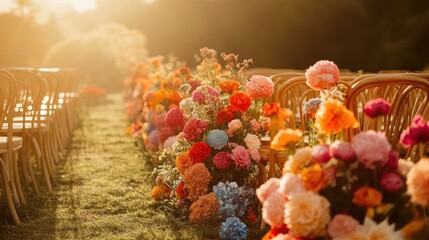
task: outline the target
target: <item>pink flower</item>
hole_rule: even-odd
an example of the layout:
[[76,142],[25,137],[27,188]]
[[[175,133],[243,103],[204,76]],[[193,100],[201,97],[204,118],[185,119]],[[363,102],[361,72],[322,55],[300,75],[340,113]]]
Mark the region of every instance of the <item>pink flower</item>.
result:
[[250,122],[252,129],[252,131],[256,132],[260,130],[261,126],[257,120],[253,119],[250,121]]
[[424,207],[427,207],[429,204],[429,158],[422,158],[413,166],[407,175],[407,192],[411,197],[411,201]]
[[302,181],[301,176],[290,173],[286,173],[281,179],[280,181],[280,185],[278,190],[281,194],[287,198],[292,198],[295,194],[306,191],[306,189]]
[[187,141],[191,141],[198,140],[201,136],[201,134],[205,132],[209,124],[208,122],[193,118],[186,123],[183,129],[183,132]]
[[177,136],[175,135],[173,136],[171,136],[165,140],[164,145],[164,149],[172,149],[173,145],[176,141]]
[[425,122],[425,121],[421,115],[416,115],[418,116],[415,116],[411,125],[404,131],[402,133],[400,137],[400,143],[404,145],[405,148],[408,148],[418,143],[424,143],[429,142],[429,122]]
[[397,174],[392,172],[388,172],[381,175],[380,182],[380,187],[387,191],[388,192],[394,193],[400,190],[404,185],[402,178]]
[[350,143],[338,140],[336,141],[330,145],[330,149],[329,150],[330,156],[343,161],[348,162],[354,161],[356,158],[355,152],[354,151]]
[[312,154],[312,161],[316,163],[327,163],[331,158],[330,154],[329,153],[329,145],[327,144],[321,144],[314,146],[312,149],[311,156]]
[[175,129],[182,129],[185,124],[185,118],[181,109],[177,107],[170,109],[165,116],[165,122],[170,128]]
[[228,123],[228,128],[227,133],[229,137],[232,137],[234,132],[242,127],[242,124],[240,120],[239,119],[236,119],[232,120],[232,121]]
[[246,83],[246,90],[248,94],[252,97],[252,99],[262,98],[266,99],[270,97],[273,94],[274,90],[274,84],[270,78],[268,77],[263,76],[259,75],[253,75],[250,79],[250,81]]
[[364,113],[371,118],[375,118],[379,116],[387,115],[389,112],[391,106],[390,103],[382,98],[376,98],[378,99],[371,100],[366,103],[364,107]]
[[163,127],[159,129],[160,134],[159,139],[160,143],[164,143],[169,137],[174,135],[174,130],[169,127]]
[[160,132],[157,130],[153,130],[149,135],[148,139],[150,143],[154,144],[156,145],[160,143]]
[[358,221],[351,217],[352,216],[341,214],[337,214],[328,225],[328,234],[333,238],[341,237],[345,237],[352,233],[356,231],[359,226],[360,225]]
[[323,60],[317,62],[312,66],[307,69],[305,73],[307,79],[306,84],[315,90],[330,89],[337,83],[339,82],[339,75],[340,73],[338,68],[334,63],[330,61]]
[[352,147],[356,155],[359,162],[363,164],[366,168],[373,169],[377,167],[382,167],[388,162],[389,158],[389,154],[391,150],[391,146],[383,133],[370,130],[365,132],[360,133],[353,138]]
[[247,149],[248,152],[251,158],[257,163],[260,161],[261,157],[258,150],[256,149]]
[[277,191],[279,188],[280,184],[280,180],[276,178],[270,178],[268,181],[263,184],[257,189],[256,190],[256,194],[260,202],[264,202],[272,193]]
[[397,170],[398,166],[399,157],[399,153],[397,151],[393,150],[391,151],[390,151],[389,155],[389,159],[386,165],[388,167],[393,170]]
[[226,153],[228,152],[220,151],[222,152],[218,152],[213,158],[213,163],[216,167],[217,168],[223,170],[228,169],[231,165],[231,159],[230,154]]
[[236,166],[237,167],[244,167],[248,166],[251,162],[249,154],[246,149],[242,146],[236,146],[232,151],[231,158],[233,159]]
[[158,129],[160,129],[164,127],[168,127],[168,126],[165,121],[166,120],[164,120],[166,116],[166,112],[164,112],[156,116],[155,125]]
[[272,227],[279,227],[283,225],[284,223],[284,206],[287,201],[285,197],[284,197],[276,191],[275,191],[263,202],[262,211],[262,216],[265,221],[266,222]]
[[207,85],[205,85],[198,87],[192,94],[192,99],[194,102],[198,102],[200,104],[206,104],[208,103],[207,100],[212,101],[218,101],[219,99],[219,93],[216,89],[212,87]]

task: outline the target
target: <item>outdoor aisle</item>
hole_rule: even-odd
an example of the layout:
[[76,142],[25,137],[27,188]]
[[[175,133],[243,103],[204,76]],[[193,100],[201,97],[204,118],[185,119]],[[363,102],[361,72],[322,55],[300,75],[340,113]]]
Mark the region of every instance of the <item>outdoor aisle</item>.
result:
[[54,194],[48,194],[45,189],[40,197],[29,194],[27,206],[18,208],[22,221],[22,225],[15,227],[0,222],[0,239],[174,239],[212,239],[218,235],[209,236],[201,228],[197,230],[190,226],[186,222],[165,215],[163,211],[157,210],[150,196],[152,181],[150,177],[150,168],[145,166],[142,155],[134,145],[132,139],[125,134],[126,122],[125,115],[122,110],[123,105],[120,94],[107,95],[107,103],[82,109],[82,122],[80,127],[75,131],[67,152],[58,167],[54,187]]

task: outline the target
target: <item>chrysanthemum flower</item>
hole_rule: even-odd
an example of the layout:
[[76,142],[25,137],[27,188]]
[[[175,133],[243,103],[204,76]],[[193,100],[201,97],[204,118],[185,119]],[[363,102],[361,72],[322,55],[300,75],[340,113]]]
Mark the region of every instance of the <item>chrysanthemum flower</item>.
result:
[[224,130],[214,129],[209,132],[207,138],[207,143],[213,148],[219,150],[223,148],[228,142],[229,139],[227,134]]
[[359,125],[353,113],[349,110],[339,101],[330,97],[329,99],[322,104],[316,114],[316,119],[315,124],[319,132],[326,134],[337,133],[345,129],[352,127],[356,129]]

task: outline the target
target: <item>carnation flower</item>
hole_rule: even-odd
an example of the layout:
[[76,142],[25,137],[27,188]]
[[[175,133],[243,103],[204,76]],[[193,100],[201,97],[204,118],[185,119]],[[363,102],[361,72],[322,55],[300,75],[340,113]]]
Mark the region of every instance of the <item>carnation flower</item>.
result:
[[395,225],[389,225],[387,218],[382,222],[378,224],[369,218],[365,218],[363,225],[358,226],[357,230],[352,233],[348,235],[336,238],[333,238],[333,240],[344,240],[367,239],[375,239],[402,240],[404,239],[402,235],[401,231],[395,231]]
[[307,69],[305,73],[306,79],[306,84],[315,90],[330,89],[337,83],[340,81],[339,76],[340,72],[336,64],[331,61],[323,60],[317,62],[312,66]]
[[207,143],[203,142],[198,142],[194,144],[193,144],[189,151],[189,155],[193,161],[195,163],[199,163],[204,161],[209,156],[211,151],[210,147]]
[[266,99],[270,97],[274,92],[274,84],[271,79],[271,78],[259,75],[254,75],[249,79],[251,80],[246,83],[246,90],[252,98],[252,99],[256,99],[261,98]]
[[260,140],[259,139],[256,135],[248,133],[244,139],[244,143],[245,142],[248,149],[257,150],[258,150],[261,144]]
[[297,174],[300,173],[303,168],[311,164],[312,163],[311,148],[309,147],[303,147],[305,148],[301,148],[297,149],[297,150],[293,156],[289,157],[289,159],[285,164],[283,169],[283,173],[285,174],[289,172]]
[[329,176],[327,175],[319,164],[316,164],[305,170],[302,173],[302,179],[306,188],[307,189],[314,192],[318,192],[325,187],[329,180]]
[[162,112],[164,113],[159,114],[156,116],[155,125],[158,129],[160,129],[164,127],[168,127],[168,126],[165,121],[165,118],[167,113],[166,112]]
[[263,116],[268,117],[276,115],[279,110],[279,106],[277,102],[272,102],[274,103],[264,103],[262,107],[261,112]]
[[227,134],[224,130],[214,129],[216,130],[211,130],[208,134],[207,139],[207,143],[213,148],[218,150],[223,148],[228,142],[229,139]]
[[279,227],[283,225],[284,219],[284,214],[283,214],[285,209],[284,206],[287,201],[287,199],[277,191],[273,191],[269,196],[263,203],[262,210],[262,217],[266,223],[273,227]]
[[422,158],[413,166],[407,175],[407,192],[411,197],[411,201],[422,206],[427,207],[429,204],[429,158]]
[[276,178],[270,178],[257,189],[256,190],[256,194],[260,202],[264,202],[272,193],[277,191],[279,188],[280,184],[280,180]]
[[295,195],[284,205],[285,207],[284,216],[286,225],[290,230],[293,236],[298,237],[317,237],[326,235],[326,227],[330,220],[330,202],[324,197],[312,192],[302,192]]
[[409,148],[413,145],[420,143],[425,143],[429,142],[429,122],[425,122],[425,121],[421,115],[416,115],[418,116],[415,116],[412,123],[407,129],[403,131],[400,137],[400,142],[405,148]]
[[350,162],[356,159],[356,155],[350,143],[338,140],[335,141],[335,142],[330,145],[329,150],[330,156],[335,158],[346,162]]
[[329,235],[333,238],[346,236],[356,231],[359,225],[360,225],[358,221],[351,217],[352,216],[341,214],[337,214],[328,225],[328,231]]
[[369,187],[362,187],[360,188],[354,192],[354,197],[352,201],[357,205],[363,207],[372,207],[381,205],[383,196],[379,191],[373,188]]
[[191,118],[185,125],[183,129],[183,132],[187,141],[193,141],[199,139],[201,136],[206,130],[209,124],[208,122],[200,120],[195,118]]
[[393,150],[392,149],[389,153],[389,159],[386,165],[388,167],[392,170],[397,170],[398,166],[399,154],[397,151]]
[[230,96],[229,101],[230,105],[231,105],[240,111],[243,112],[247,111],[249,107],[250,107],[252,103],[252,99],[249,94],[246,93],[241,91],[236,91]]
[[236,114],[228,109],[222,109],[218,111],[216,116],[217,124],[220,125],[226,123],[228,123],[234,119],[234,115]]
[[153,145],[158,145],[160,142],[160,132],[157,130],[152,130],[154,131],[150,132],[148,139],[150,143],[155,144]]
[[382,167],[388,162],[389,158],[389,154],[391,150],[391,146],[386,137],[383,133],[379,133],[372,130],[368,130],[370,131],[362,132],[355,136],[352,141],[352,147],[356,155],[359,162],[363,164],[366,168],[373,169],[377,167]]
[[234,80],[226,80],[218,83],[219,88],[225,93],[231,93],[237,90],[240,86],[239,82],[238,82]]
[[316,114],[315,126],[320,132],[326,134],[337,133],[345,129],[352,127],[356,129],[359,125],[353,113],[349,110],[338,100],[333,98],[330,98],[324,102],[320,107]]
[[300,176],[291,173],[287,173],[283,175],[283,176],[280,180],[280,185],[278,188],[279,193],[288,198],[292,198],[295,194],[306,191],[308,189],[306,189],[302,180]]
[[183,114],[183,110],[177,107],[170,109],[165,116],[165,122],[170,128],[175,129],[182,129],[185,123],[185,118]]
[[184,175],[186,169],[190,168],[193,164],[192,158],[189,156],[188,152],[183,152],[178,156],[177,156],[175,161],[176,165],[176,166],[178,170],[181,175]]
[[400,190],[404,185],[402,178],[397,174],[392,172],[388,172],[381,175],[380,180],[380,187],[384,189],[385,191],[389,192],[394,193]]
[[378,99],[371,100],[366,103],[364,107],[364,113],[371,118],[375,118],[379,116],[387,115],[389,112],[391,106],[390,103],[382,98],[376,98]]
[[220,235],[220,237],[226,239],[241,240],[245,240],[247,236],[248,232],[246,225],[242,222],[241,222],[239,218],[235,217],[231,217],[226,219],[226,221],[221,224]]
[[303,113],[309,118],[314,118],[317,112],[322,101],[320,98],[311,98],[310,100],[304,103],[303,108]]
[[189,218],[191,222],[196,223],[202,223],[206,220],[211,218],[212,217],[217,213],[219,205],[216,195],[213,193],[209,193],[209,194],[202,196],[190,206],[189,211],[190,209],[190,214]]
[[212,87],[207,85],[205,85],[198,87],[192,94],[192,100],[200,104],[205,104],[209,103],[206,101],[208,100],[212,102],[215,102],[219,100],[219,93],[216,89]]
[[257,120],[253,119],[250,121],[250,122],[252,130],[252,131],[256,132],[260,130],[261,126],[259,122]]
[[220,152],[218,152],[213,158],[213,163],[216,167],[217,168],[223,170],[228,169],[231,165],[231,158],[229,153],[222,151]]
[[231,157],[237,167],[247,167],[251,162],[249,155],[249,154],[246,149],[242,146],[236,146],[232,151]]
[[208,186],[211,179],[212,178],[208,170],[203,163],[197,163],[185,170],[184,176],[183,176],[186,188],[189,190],[189,194],[187,198],[192,202],[196,200],[201,196],[207,193],[208,189]]
[[160,143],[164,143],[168,138],[174,135],[174,130],[169,127],[161,127],[163,128],[159,128],[159,134],[160,132],[159,139]]
[[327,144],[321,144],[314,146],[312,149],[312,158],[313,162],[318,163],[327,163],[331,158],[330,154],[329,153],[329,145]]
[[294,144],[300,140],[302,136],[302,131],[298,129],[292,129],[288,128],[286,129],[281,129],[275,136],[271,142],[271,149],[278,150],[276,151],[281,151],[285,150],[288,146],[290,144]]

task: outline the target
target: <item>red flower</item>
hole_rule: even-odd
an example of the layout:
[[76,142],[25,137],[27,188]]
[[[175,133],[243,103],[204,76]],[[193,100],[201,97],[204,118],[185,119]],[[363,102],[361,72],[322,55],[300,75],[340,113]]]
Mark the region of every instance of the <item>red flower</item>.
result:
[[224,123],[228,123],[234,119],[235,117],[236,112],[232,106],[226,106],[225,108],[218,111],[217,114],[216,119],[217,117],[217,124],[220,125]]
[[417,115],[413,120],[413,121],[410,127],[409,127],[404,131],[402,133],[400,137],[400,143],[404,145],[405,148],[408,148],[418,143],[424,143],[429,142],[429,122],[425,122],[425,121],[421,115]]
[[365,104],[364,109],[364,113],[371,118],[375,118],[379,116],[387,115],[388,114],[391,107],[390,103],[382,98],[378,98],[370,101]]
[[189,193],[190,192],[186,189],[185,184],[183,181],[179,183],[175,190],[176,191],[176,195],[179,199],[183,200],[184,198],[185,200]]
[[193,161],[194,164],[202,162],[210,155],[211,148],[210,147],[207,143],[203,142],[197,142],[190,148],[189,153],[190,156]]
[[247,111],[249,107],[250,107],[252,103],[252,99],[249,94],[246,93],[241,91],[235,91],[231,96],[229,100],[229,103],[234,107],[239,110],[243,112]]
[[269,103],[264,103],[264,105],[262,107],[262,115],[266,117],[269,117],[275,115],[279,110],[279,108],[278,103],[273,103],[267,104]]

